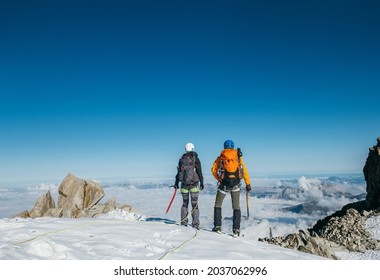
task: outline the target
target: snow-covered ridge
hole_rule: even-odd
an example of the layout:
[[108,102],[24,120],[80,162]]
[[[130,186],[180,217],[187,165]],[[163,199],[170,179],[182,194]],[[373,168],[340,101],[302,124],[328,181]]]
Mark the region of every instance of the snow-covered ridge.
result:
[[[4,216],[0,220],[0,257],[7,259],[119,259],[158,259],[165,252],[178,245],[195,234],[194,229],[174,225],[178,220],[182,200],[179,193],[167,215],[165,211],[173,192],[170,181],[144,182],[126,182],[100,182],[106,193],[104,200],[114,197],[121,203],[130,204],[137,212],[129,213],[122,211],[115,211],[96,219],[97,225],[90,225],[86,219],[56,219],[42,218],[33,220],[9,219],[13,214],[17,213],[21,202],[24,208],[32,208],[38,194],[44,194],[47,188],[54,193],[58,186],[54,184],[41,184],[34,187],[18,189],[10,192],[4,188],[0,189],[0,213]],[[313,197],[332,202],[327,212],[341,209],[340,204],[349,201],[356,202],[355,198],[345,195],[354,189],[365,192],[365,184],[360,185],[355,178],[351,184],[349,179],[305,178],[300,177],[292,180],[266,179],[253,181],[254,188],[249,197],[250,219],[246,219],[246,210],[245,199],[241,197],[242,221],[242,236],[238,241],[227,238],[231,228],[231,218],[232,214],[230,197],[226,197],[223,206],[223,230],[227,235],[219,236],[203,230],[183,251],[176,252],[167,258],[190,259],[219,259],[218,250],[222,250],[232,259],[300,259],[316,257],[268,244],[257,242],[258,238],[285,235],[309,228],[326,213],[314,208],[300,212],[285,210],[308,201]],[[201,193],[199,203],[201,228],[212,229],[212,213],[215,196],[215,185],[209,181]],[[52,231],[66,232],[66,228],[72,228],[64,234],[50,234],[29,242],[16,250],[12,249],[15,243]],[[300,190],[289,197],[277,196],[286,188]],[[315,190],[306,195],[306,188]],[[373,231],[377,230],[373,222]],[[72,246],[68,238],[74,241]],[[144,248],[140,254],[138,248]],[[377,258],[372,253],[370,258]],[[215,245],[217,249],[210,250]],[[242,190],[242,196],[246,195]]]

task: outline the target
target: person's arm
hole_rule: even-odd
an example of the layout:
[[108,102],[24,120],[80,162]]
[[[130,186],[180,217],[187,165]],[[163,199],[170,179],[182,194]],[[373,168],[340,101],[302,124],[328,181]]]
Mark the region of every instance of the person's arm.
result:
[[219,172],[220,164],[220,157],[218,157],[214,162],[212,167],[211,170],[212,174],[214,177],[218,182],[221,181],[219,177],[218,170]]
[[197,155],[196,157],[195,166],[196,167],[196,171],[200,181],[200,189],[203,190],[204,188],[204,179],[203,177],[201,164],[200,160]]
[[245,182],[246,186],[249,185],[250,185],[250,179],[247,168],[246,167],[246,166],[242,157],[240,157],[240,161],[243,171],[243,178]]
[[180,160],[179,160],[177,168],[177,173],[175,177],[175,182],[174,186],[175,188],[179,188],[179,174],[181,166],[180,167],[181,163]]

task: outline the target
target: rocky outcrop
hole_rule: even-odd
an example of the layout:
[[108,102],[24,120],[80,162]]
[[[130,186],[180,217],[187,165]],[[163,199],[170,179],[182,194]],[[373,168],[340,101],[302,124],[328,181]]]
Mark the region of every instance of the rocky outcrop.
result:
[[101,200],[104,196],[104,192],[100,185],[92,181],[84,180],[76,177],[71,174],[68,174],[60,185],[58,191],[59,195],[58,200],[58,208],[63,209],[63,217],[75,217],[79,215],[83,210],[88,209],[92,207]]
[[51,195],[50,191],[49,190],[46,194],[38,198],[33,209],[29,212],[29,215],[31,218],[42,217],[49,209],[54,208],[55,208],[55,203]]
[[377,145],[373,146],[369,148],[369,152],[363,171],[366,182],[366,192],[367,190],[366,203],[367,209],[371,210],[376,209],[380,207],[380,136],[377,139]]
[[363,209],[365,201],[354,203],[348,205],[344,207],[339,211],[330,216],[318,221],[309,231],[325,239],[336,243],[347,249],[348,251],[357,252],[363,252],[367,250],[380,250],[380,243],[378,240],[374,239],[372,235],[366,227],[366,222],[367,218],[378,215],[378,211],[367,211]]
[[280,245],[280,246],[314,254],[328,258],[337,259],[334,252],[337,251],[363,252],[369,250],[380,250],[380,241],[374,238],[366,226],[366,220],[371,217],[380,215],[380,210],[374,211],[365,211],[366,201],[360,201],[362,202],[352,203],[345,206],[340,210],[329,216],[319,221],[306,233],[302,231],[298,233],[289,235],[285,237],[259,238],[259,241],[267,242],[273,244]]
[[363,171],[367,186],[366,188],[367,192],[366,199],[355,203],[348,204],[335,213],[320,220],[306,233],[303,231],[283,237],[278,237],[260,238],[259,241],[267,242],[289,248],[322,256],[327,258],[338,259],[333,251],[344,250],[354,252],[363,252],[369,250],[380,250],[380,240],[375,239],[372,234],[366,227],[366,222],[368,218],[380,215],[380,136],[377,140],[377,145],[370,148],[369,153]]
[[278,245],[286,248],[299,250],[301,252],[313,254],[332,259],[339,259],[334,255],[334,250],[341,247],[339,245],[322,238],[316,235],[313,236],[301,230],[299,232],[294,234],[290,234],[284,237],[260,238],[259,237],[259,241],[266,242],[272,244]]
[[60,218],[62,217],[69,218],[92,217],[96,217],[114,210],[121,209],[131,213],[132,209],[129,205],[120,206],[116,201],[117,200],[113,198],[104,204],[99,204],[99,202],[105,195],[103,188],[98,183],[91,181],[78,178],[71,174],[68,174],[61,183],[58,190],[58,206],[56,209],[54,200],[49,191],[44,195],[38,198],[33,209],[30,211],[27,210],[15,216],[23,218],[52,217]]

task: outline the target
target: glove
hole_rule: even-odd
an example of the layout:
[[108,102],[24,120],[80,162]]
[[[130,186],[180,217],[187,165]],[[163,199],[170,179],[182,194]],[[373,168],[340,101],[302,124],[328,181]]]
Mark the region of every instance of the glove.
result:
[[250,185],[246,185],[246,191],[249,191],[247,192],[251,191],[251,186]]
[[172,186],[176,189],[179,189],[179,186],[177,185]]
[[203,190],[204,188],[204,184],[202,182],[200,185],[200,190]]

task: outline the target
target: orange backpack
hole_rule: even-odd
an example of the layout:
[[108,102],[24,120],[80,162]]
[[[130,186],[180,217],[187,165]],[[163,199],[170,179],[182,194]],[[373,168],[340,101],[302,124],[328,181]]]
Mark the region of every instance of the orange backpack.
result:
[[234,149],[225,149],[221,152],[220,159],[220,176],[222,185],[227,187],[231,187],[235,186],[239,184],[242,177],[241,167],[240,160],[240,155],[241,157],[240,151],[238,151]]

